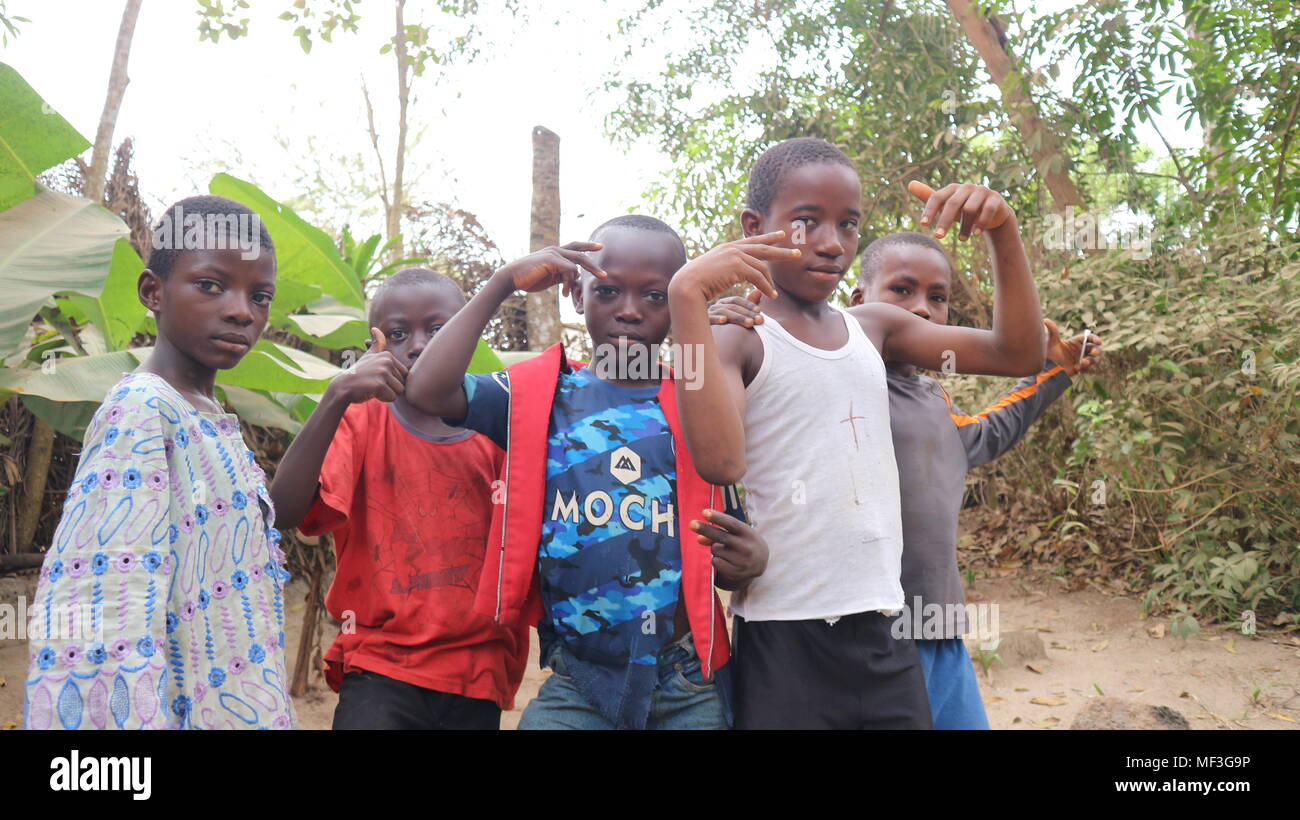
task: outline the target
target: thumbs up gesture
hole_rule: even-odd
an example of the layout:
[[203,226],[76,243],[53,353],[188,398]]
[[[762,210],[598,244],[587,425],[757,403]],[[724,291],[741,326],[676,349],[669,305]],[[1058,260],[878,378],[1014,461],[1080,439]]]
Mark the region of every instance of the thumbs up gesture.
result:
[[350,367],[337,376],[327,388],[327,392],[349,403],[356,403],[376,398],[389,403],[403,393],[408,368],[387,349],[387,339],[379,329],[372,327],[370,331],[372,338],[369,349]]

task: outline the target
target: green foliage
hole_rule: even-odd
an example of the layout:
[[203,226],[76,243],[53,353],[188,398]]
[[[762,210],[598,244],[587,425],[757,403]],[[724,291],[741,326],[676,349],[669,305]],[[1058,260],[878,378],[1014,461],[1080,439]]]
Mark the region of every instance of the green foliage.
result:
[[[429,65],[443,64],[455,59],[471,59],[474,55],[475,29],[473,19],[479,8],[478,0],[435,0],[438,24],[406,23],[402,35],[412,73],[420,77]],[[357,11],[360,6],[359,0],[292,0],[287,9],[278,15],[279,19],[295,26],[293,33],[304,53],[310,53],[316,37],[329,44],[336,30],[356,34],[361,18]],[[248,0],[232,0],[228,7],[220,0],[198,0],[200,19],[198,29],[200,39],[218,43],[223,35],[232,40],[248,35],[250,19],[244,15],[250,7]],[[378,50],[388,54],[395,46],[398,39],[396,34]],[[513,8],[515,0],[510,0],[509,7]]]
[[91,144],[49,106],[13,68],[0,62],[0,98],[5,104],[0,109],[0,211],[37,194],[36,175],[84,151]]
[[[42,189],[39,193],[0,213],[0,287],[5,295],[0,307],[0,355],[8,355],[19,346],[33,317],[54,294],[72,292],[99,301],[120,239],[128,233],[128,228],[119,218],[88,200]],[[111,301],[116,301],[116,290],[107,295]]]
[[[1172,102],[1185,124],[1202,127],[1206,136],[1199,150],[1173,150],[1165,143],[1170,162],[1167,177],[1181,188],[1197,222],[1217,222],[1223,214],[1261,219],[1276,232],[1295,232],[1300,225],[1300,188],[1293,183],[1300,156],[1295,137],[1300,96],[1300,6],[1288,0],[1242,3],[1237,0],[1094,0],[1027,20],[1014,45],[1025,63],[1050,66],[1054,71],[1036,74],[1033,92],[1059,127],[1096,146],[1096,157],[1112,171],[1133,172],[1139,125],[1148,124],[1164,140],[1154,118]],[[1063,64],[1075,73],[1067,88],[1058,87],[1052,80]]]
[[11,37],[16,38],[19,32],[18,23],[28,23],[31,21],[27,18],[7,13],[5,1],[0,0],[0,27],[3,27],[3,31],[0,31],[0,45],[7,46]]
[[[1149,258],[1130,250],[1104,251],[1082,259],[1045,254],[1038,280],[1045,313],[1073,334],[1086,326],[1103,335],[1107,351],[1101,368],[1077,379],[1058,418],[1069,424],[1061,436],[1044,430],[1008,455],[1026,465],[1013,471],[1024,502],[1031,505],[1036,475],[1066,488],[1069,508],[1054,511],[1053,529],[1062,546],[1055,552],[1066,568],[1081,572],[1089,565],[1144,563],[1147,608],[1180,609],[1195,617],[1232,622],[1246,609],[1273,613],[1300,608],[1300,484],[1292,479],[1300,472],[1300,242],[1276,247],[1255,227],[1200,236],[1199,248],[1166,244],[1158,233]],[[985,406],[1007,383],[962,377],[950,380],[950,391],[961,407]],[[1096,496],[1093,482],[1100,482],[1105,496]],[[1096,558],[1068,547],[1088,548]]]
[[[319,288],[319,292],[333,296],[343,303],[356,308],[364,307],[364,295],[352,269],[343,261],[329,236],[300,218],[292,210],[269,197],[253,184],[224,173],[215,175],[209,185],[209,192],[239,201],[255,211],[269,230],[276,247],[277,279]],[[300,306],[282,304],[278,307],[285,310]]]
[[1034,172],[1021,146],[1005,136],[1006,118],[987,91],[977,56],[941,4],[884,0],[772,0],[756,16],[753,4],[736,0],[711,0],[684,12],[680,6],[652,0],[623,24],[626,31],[639,36],[641,47],[671,48],[667,65],[653,77],[635,75],[630,61],[606,78],[605,88],[617,101],[607,119],[607,130],[616,140],[650,140],[672,159],[674,170],[647,194],[657,208],[673,212],[698,250],[736,236],[748,170],[761,151],[775,142],[797,136],[820,136],[840,146],[856,163],[864,184],[863,244],[884,233],[911,228],[920,208],[903,186],[914,178],[934,183],[983,180],[1002,190],[1019,188]]

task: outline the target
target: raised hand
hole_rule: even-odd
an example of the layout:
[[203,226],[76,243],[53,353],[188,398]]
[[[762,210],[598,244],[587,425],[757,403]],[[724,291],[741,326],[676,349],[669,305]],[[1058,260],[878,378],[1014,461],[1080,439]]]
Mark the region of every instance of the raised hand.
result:
[[1059,364],[1071,378],[1094,365],[1102,354],[1102,339],[1094,333],[1079,334],[1067,340],[1062,339],[1058,328],[1053,320],[1045,318],[1043,322],[1048,334],[1046,357]]
[[746,327],[750,327],[763,322],[763,315],[758,303],[762,296],[761,291],[753,290],[746,297],[732,296],[724,298],[710,305],[708,313],[711,324],[734,324]]
[[376,398],[389,403],[404,392],[408,368],[387,350],[386,338],[378,328],[371,327],[372,340],[368,351],[359,358],[356,363],[339,374],[330,384],[326,391],[349,403],[354,403]]
[[586,253],[602,250],[603,244],[587,242],[574,242],[561,246],[551,246],[525,256],[502,267],[495,275],[509,278],[515,289],[538,293],[557,284],[562,284],[562,294],[566,296],[579,285],[580,269],[586,269],[599,278],[606,278],[605,274]]
[[710,509],[703,512],[708,521],[694,520],[690,522],[691,529],[696,532],[700,544],[712,547],[713,561],[717,584],[721,588],[734,591],[745,587],[765,570],[769,555],[768,545],[753,527],[743,521],[719,511]]
[[978,236],[984,231],[997,229],[1015,214],[1000,194],[987,187],[969,183],[948,185],[936,191],[918,181],[911,181],[907,187],[909,192],[926,203],[919,221],[922,226],[934,224],[933,235],[941,239],[946,234],[953,223],[960,219],[960,230],[958,238],[963,241],[973,235]]
[[783,230],[757,236],[748,237],[719,245],[701,256],[689,262],[673,278],[670,290],[685,294],[693,290],[706,301],[712,301],[736,284],[747,283],[754,285],[762,294],[774,299],[778,294],[764,263],[769,260],[795,259],[801,256],[800,249],[775,247],[775,243],[786,238]]

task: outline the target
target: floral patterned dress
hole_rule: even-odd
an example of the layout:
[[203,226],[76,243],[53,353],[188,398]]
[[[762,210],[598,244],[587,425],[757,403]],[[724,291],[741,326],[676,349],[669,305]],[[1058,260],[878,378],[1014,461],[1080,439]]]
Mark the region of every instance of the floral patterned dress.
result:
[[284,673],[283,588],[288,579],[264,474],[242,439],[236,415],[200,413],[160,376],[133,372],[114,387],[87,429],[82,454],[54,539],[41,571],[28,629],[30,656],[23,722],[28,729],[199,728],[292,728],[297,724]]

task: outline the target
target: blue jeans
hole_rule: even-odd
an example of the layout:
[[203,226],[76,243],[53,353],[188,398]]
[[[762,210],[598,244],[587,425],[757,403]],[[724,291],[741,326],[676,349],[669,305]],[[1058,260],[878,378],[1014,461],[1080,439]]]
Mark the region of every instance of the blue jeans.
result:
[[[647,729],[683,729],[708,730],[729,728],[729,717],[724,690],[731,665],[715,671],[713,682],[705,682],[690,633],[662,650],[658,662],[658,685],[652,697]],[[548,659],[552,673],[523,712],[518,726],[519,730],[555,730],[559,729],[608,730],[619,728],[590,704],[565,671],[563,642],[557,642]]]
[[962,638],[948,639],[919,639],[915,641],[920,657],[935,730],[986,730],[990,728],[972,663]]

